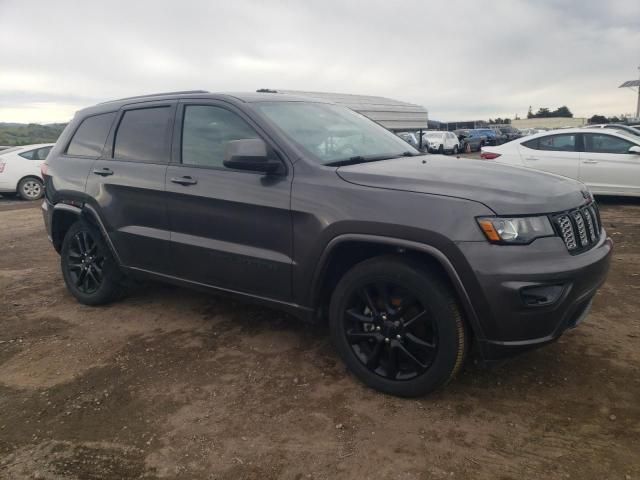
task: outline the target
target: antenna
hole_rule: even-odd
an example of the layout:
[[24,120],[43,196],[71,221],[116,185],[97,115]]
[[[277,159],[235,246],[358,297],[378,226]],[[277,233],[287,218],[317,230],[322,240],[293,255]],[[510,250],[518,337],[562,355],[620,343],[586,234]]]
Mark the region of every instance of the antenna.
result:
[[[637,91],[638,97],[637,101],[636,116],[635,114],[636,119],[640,119],[640,76],[638,80],[632,80],[624,82],[619,88],[631,88],[634,92]],[[638,69],[640,72],[640,65]]]

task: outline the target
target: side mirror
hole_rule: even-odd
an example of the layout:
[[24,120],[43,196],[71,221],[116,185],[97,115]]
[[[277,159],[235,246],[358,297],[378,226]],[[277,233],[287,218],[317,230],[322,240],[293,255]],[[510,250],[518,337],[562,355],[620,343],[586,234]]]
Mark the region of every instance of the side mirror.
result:
[[240,170],[270,173],[276,172],[281,167],[281,161],[269,157],[266,143],[260,139],[243,139],[241,140],[227,141],[223,163],[225,167]]
[[628,153],[633,154],[640,154],[640,146],[633,146],[629,148]]

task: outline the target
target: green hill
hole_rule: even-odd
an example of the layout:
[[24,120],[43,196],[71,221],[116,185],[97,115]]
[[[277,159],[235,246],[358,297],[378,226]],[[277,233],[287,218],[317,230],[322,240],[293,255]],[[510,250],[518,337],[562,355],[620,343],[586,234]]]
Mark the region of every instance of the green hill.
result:
[[56,141],[67,124],[46,124],[48,125],[34,124],[0,123],[0,145],[9,146],[15,146],[42,143],[51,143]]

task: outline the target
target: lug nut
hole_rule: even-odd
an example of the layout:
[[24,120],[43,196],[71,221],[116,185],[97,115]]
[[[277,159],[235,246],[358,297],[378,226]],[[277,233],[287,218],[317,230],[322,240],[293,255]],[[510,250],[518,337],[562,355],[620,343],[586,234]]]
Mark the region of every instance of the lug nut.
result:
[[401,335],[397,334],[399,335],[396,335],[396,339],[400,340],[402,338]]
[[381,327],[380,326],[376,326],[375,330],[378,331],[382,330],[381,329]]
[[385,342],[388,343],[390,342],[390,339],[389,338],[385,338]]

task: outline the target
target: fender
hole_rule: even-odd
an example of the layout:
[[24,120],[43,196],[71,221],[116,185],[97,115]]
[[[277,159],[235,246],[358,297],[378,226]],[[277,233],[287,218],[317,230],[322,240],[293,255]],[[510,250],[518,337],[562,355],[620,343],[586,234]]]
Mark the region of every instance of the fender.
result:
[[422,252],[429,255],[437,261],[444,269],[455,288],[467,318],[478,340],[482,340],[485,338],[477,314],[466,289],[455,268],[446,255],[438,249],[430,245],[407,240],[390,237],[362,234],[343,234],[335,237],[328,243],[320,257],[312,282],[312,291],[314,295],[318,290],[321,278],[325,270],[329,256],[335,247],[344,242],[351,241],[357,241],[382,244]]
[[86,218],[91,219],[93,224],[97,225],[118,265],[122,266],[122,264],[119,256],[98,213],[93,207],[86,203],[80,207],[79,206],[66,203],[57,203],[53,208],[52,224],[55,217],[55,212],[59,211],[63,211],[75,214],[80,218]]

